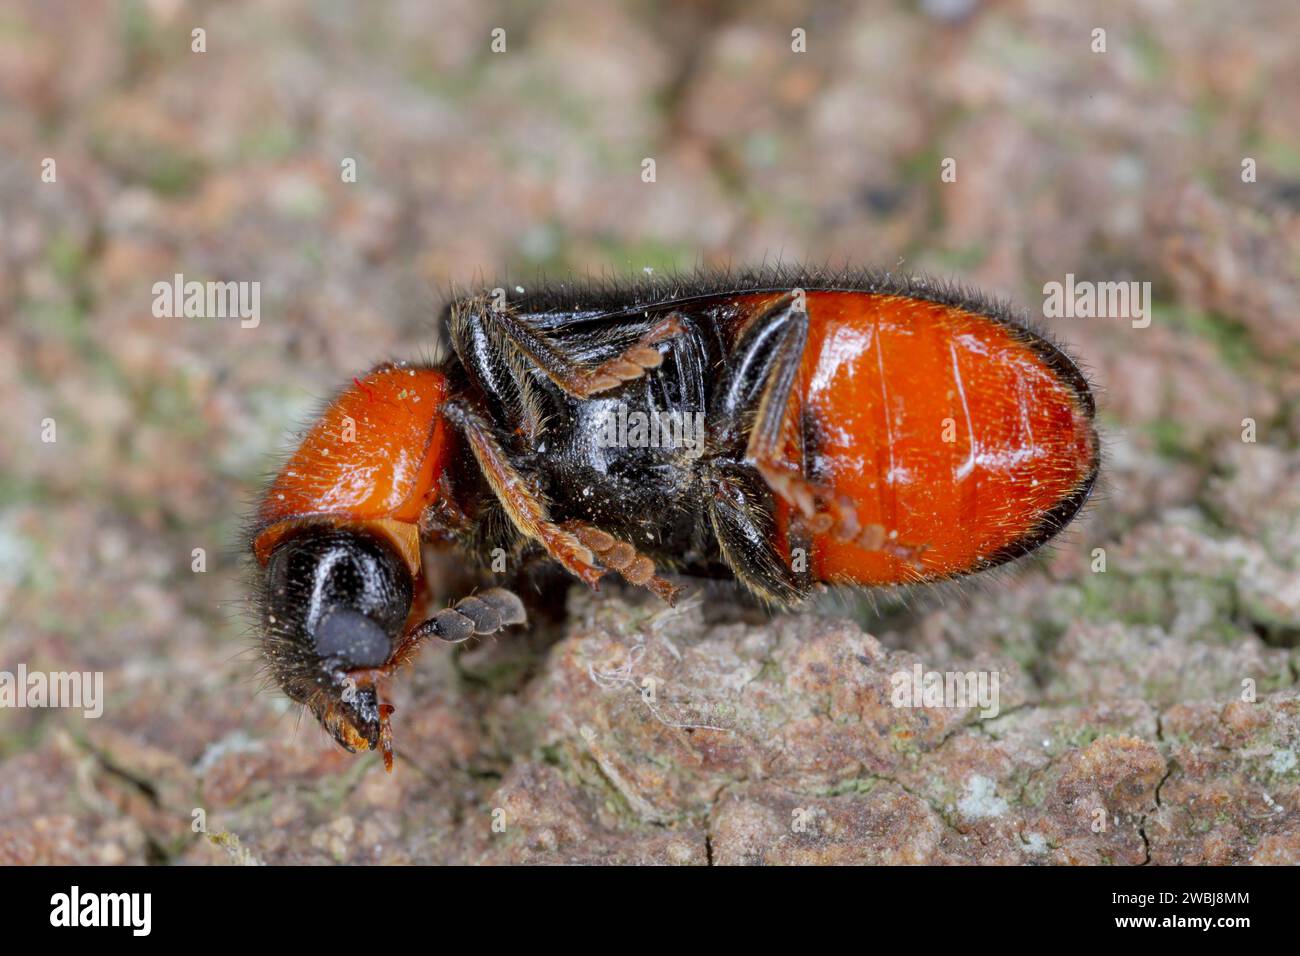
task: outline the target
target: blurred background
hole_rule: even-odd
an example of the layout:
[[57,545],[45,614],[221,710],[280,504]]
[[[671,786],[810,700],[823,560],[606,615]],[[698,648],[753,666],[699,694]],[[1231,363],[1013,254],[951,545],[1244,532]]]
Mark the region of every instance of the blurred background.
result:
[[[1279,0],[1225,6],[1207,1],[886,0],[860,4],[779,2],[238,2],[29,0],[0,11],[0,669],[104,671],[104,717],[60,710],[0,710],[0,862],[662,861],[1275,862],[1300,860],[1300,718],[1295,691],[1300,610],[1300,85],[1300,5]],[[689,610],[676,631],[729,654],[773,695],[755,724],[723,732],[647,714],[587,675],[620,666],[650,610],[629,593],[601,606],[574,592],[574,632],[429,653],[397,693],[399,773],[388,779],[374,756],[345,756],[258,680],[241,611],[237,528],[261,479],[321,398],[378,359],[428,354],[435,311],[449,283],[632,273],[780,261],[867,264],[959,278],[1041,314],[1045,282],[1150,281],[1155,306],[1148,329],[1117,318],[1051,321],[1097,382],[1108,453],[1106,488],[1087,519],[1055,553],[965,599],[871,621],[849,643],[887,661],[997,661],[1018,710],[995,730],[931,714],[903,734],[863,709],[872,688],[845,672],[853,703],[797,679],[813,646],[837,676],[833,622],[749,623],[772,645],[761,651]],[[152,286],[173,277],[260,282],[261,320],[154,317]],[[832,826],[815,838],[789,834],[789,802],[822,801]],[[1093,792],[1125,822],[1101,837],[1076,825]],[[847,724],[841,704],[875,744],[826,736]],[[488,811],[502,806],[518,825],[494,839]],[[687,671],[702,694],[731,680]],[[1239,714],[1244,679],[1260,696]]]

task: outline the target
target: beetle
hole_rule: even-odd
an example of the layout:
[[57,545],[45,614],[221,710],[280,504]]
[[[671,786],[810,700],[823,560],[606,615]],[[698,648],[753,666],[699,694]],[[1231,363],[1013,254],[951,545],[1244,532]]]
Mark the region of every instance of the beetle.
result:
[[392,770],[391,705],[380,700],[380,685],[431,637],[454,643],[527,621],[521,598],[507,588],[491,588],[430,614],[422,569],[423,547],[453,548],[482,566],[490,555],[545,556],[591,587],[610,572],[673,603],[683,575],[732,579],[771,607],[793,607],[827,586],[905,587],[971,575],[1025,555],[1055,536],[1086,502],[1100,467],[1094,399],[1075,362],[1003,304],[958,286],[893,273],[769,269],[612,283],[558,283],[506,298],[502,290],[456,296],[440,317],[449,353],[436,364],[385,363],[358,377],[328,405],[262,496],[249,533],[263,656],[272,678],[347,750],[379,749]]

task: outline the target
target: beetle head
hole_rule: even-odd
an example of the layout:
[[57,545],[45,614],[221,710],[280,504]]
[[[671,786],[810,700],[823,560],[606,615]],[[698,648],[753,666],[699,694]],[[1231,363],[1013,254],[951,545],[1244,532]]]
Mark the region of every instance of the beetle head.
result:
[[390,662],[399,643],[412,604],[413,584],[410,569],[387,541],[358,530],[325,526],[309,526],[279,542],[263,570],[261,618],[263,652],[273,676],[290,698],[306,705],[335,740],[347,750],[383,749],[386,765],[391,768],[391,749],[388,719],[393,707],[380,703],[373,675]]

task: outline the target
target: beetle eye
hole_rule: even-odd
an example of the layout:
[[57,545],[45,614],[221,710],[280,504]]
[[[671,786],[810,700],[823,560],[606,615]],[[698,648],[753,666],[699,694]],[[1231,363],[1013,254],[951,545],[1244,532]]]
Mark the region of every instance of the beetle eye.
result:
[[377,667],[386,663],[409,613],[413,589],[410,571],[390,546],[374,537],[346,530],[311,528],[279,545],[272,555],[267,568],[267,614],[274,627],[322,659],[335,661],[344,668]]
[[322,658],[339,658],[359,667],[376,667],[386,662],[391,650],[389,638],[382,628],[369,617],[348,608],[338,608],[326,613],[314,631],[315,652]]

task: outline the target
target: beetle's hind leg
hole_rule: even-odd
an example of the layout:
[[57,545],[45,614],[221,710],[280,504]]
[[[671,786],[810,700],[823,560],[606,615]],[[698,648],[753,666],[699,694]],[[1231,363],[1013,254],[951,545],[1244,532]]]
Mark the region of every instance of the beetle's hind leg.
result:
[[[802,462],[792,464],[785,456],[786,435],[793,417],[799,412],[795,387],[807,340],[809,320],[806,309],[799,308],[793,295],[782,296],[749,321],[736,346],[735,357],[719,387],[717,402],[722,417],[718,428],[723,447],[744,441],[743,462],[757,471],[774,494],[789,505],[810,535],[830,534],[840,541],[850,541],[867,550],[883,552],[915,565],[928,546],[912,546],[897,540],[897,531],[888,531],[880,524],[861,522],[854,501],[809,479]],[[802,447],[802,428],[797,434]]]
[[[807,593],[811,583],[792,569],[789,557],[780,553],[774,541],[775,527],[771,492],[754,462],[746,460],[743,453],[750,430],[774,401],[787,405],[807,335],[807,317],[796,308],[794,296],[787,294],[775,300],[750,319],[733,348],[731,361],[711,393],[709,446],[716,452],[704,470],[708,518],[723,558],[739,581],[764,600],[778,604],[798,604]],[[788,353],[794,360],[782,358]]]
[[811,481],[803,471],[792,469],[781,454],[779,440],[770,443],[755,430],[747,447],[746,459],[752,463],[775,494],[790,505],[808,533],[814,536],[828,534],[840,541],[851,542],[865,550],[882,552],[915,566],[928,548],[928,544],[912,545],[899,541],[896,530],[888,530],[880,523],[865,523],[861,520],[855,503],[848,497]]

